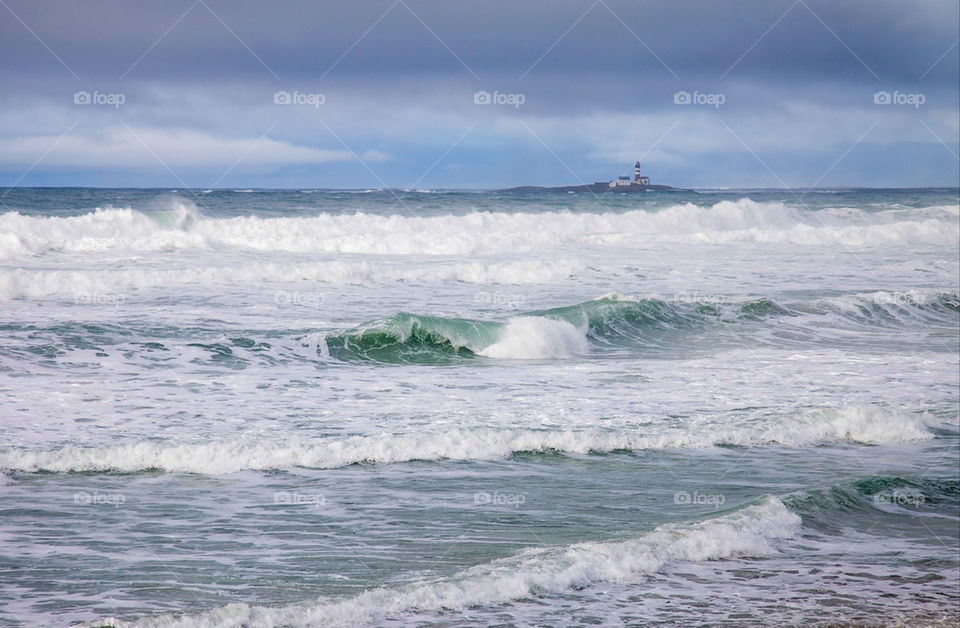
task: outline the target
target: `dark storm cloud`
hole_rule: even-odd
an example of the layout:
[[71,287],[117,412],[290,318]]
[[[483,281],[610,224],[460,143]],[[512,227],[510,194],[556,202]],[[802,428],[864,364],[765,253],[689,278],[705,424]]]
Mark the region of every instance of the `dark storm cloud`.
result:
[[[350,46],[356,44],[331,72],[330,77],[389,77],[435,74],[515,77],[559,73],[569,77],[622,75],[698,79],[727,76],[743,80],[873,80],[916,81],[956,39],[957,2],[826,2],[822,1],[660,2],[450,1],[309,2],[263,2],[215,0],[170,2],[7,0],[9,6],[72,71],[84,78],[117,78],[125,73],[133,79],[270,79],[273,73],[284,79],[317,78],[332,67]],[[0,6],[0,53],[6,78],[35,73],[70,79],[71,75],[16,18]],[[929,83],[957,80],[956,56],[944,60],[924,78]]]

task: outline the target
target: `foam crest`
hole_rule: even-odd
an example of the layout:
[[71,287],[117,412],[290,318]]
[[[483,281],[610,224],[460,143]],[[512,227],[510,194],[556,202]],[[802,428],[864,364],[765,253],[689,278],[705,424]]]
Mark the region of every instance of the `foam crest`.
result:
[[916,307],[930,306],[949,307],[956,309],[960,301],[960,294],[940,291],[933,291],[909,290],[911,291],[895,292],[880,291],[855,295],[858,297],[879,305],[892,305]]
[[527,252],[549,249],[564,244],[629,244],[639,240],[719,243],[758,242],[822,245],[875,246],[915,244],[940,245],[957,243],[957,215],[948,211],[903,213],[852,211],[852,217],[806,215],[781,203],[759,203],[746,198],[703,207],[689,203],[669,206],[659,210],[636,210],[619,213],[584,213],[560,212],[532,213],[475,212],[470,214],[421,217],[357,213],[275,218],[252,217],[214,218],[201,216],[183,200],[173,201],[173,207],[150,215],[129,209],[100,209],[87,215],[68,217],[38,217],[9,213],[0,216],[0,258],[48,252],[152,251],[189,248],[203,248],[316,253],[463,255]]
[[517,317],[512,319],[501,329],[499,338],[495,343],[480,350],[478,354],[493,358],[508,359],[552,359],[579,356],[589,352],[589,344],[585,334],[567,321],[538,317]]
[[144,442],[93,448],[67,447],[46,452],[13,447],[0,453],[0,469],[25,472],[75,472],[108,471],[135,472],[158,469],[170,472],[225,474],[242,471],[295,468],[336,468],[358,463],[397,463],[415,460],[498,460],[519,452],[555,451],[571,454],[625,450],[649,450],[707,448],[720,445],[749,447],[776,444],[794,448],[839,443],[888,444],[931,439],[933,435],[921,418],[871,407],[850,407],[838,409],[817,409],[779,418],[767,418],[761,425],[748,418],[728,425],[694,424],[683,429],[649,427],[616,431],[557,431],[493,428],[363,436],[325,439],[298,439],[279,443],[272,440],[198,443]]
[[740,556],[762,556],[776,553],[776,540],[795,537],[801,529],[801,519],[775,497],[768,496],[738,511],[691,525],[664,525],[647,534],[622,541],[581,543],[558,548],[526,550],[508,558],[470,568],[448,579],[399,589],[375,589],[344,600],[323,600],[276,608],[233,604],[189,617],[165,615],[148,618],[128,625],[150,627],[201,626],[222,628],[252,625],[319,626],[366,625],[412,612],[455,610],[475,606],[486,606],[565,592],[600,582],[632,582],[669,564],[690,561],[718,560]]
[[207,245],[202,236],[184,230],[190,225],[201,221],[199,214],[188,202],[178,200],[166,209],[150,214],[139,212],[129,208],[97,208],[94,212],[77,216],[61,217],[26,216],[15,212],[0,214],[0,258],[22,255],[36,255],[48,252],[95,253],[118,250],[128,250],[148,252],[188,248],[203,248]]
[[769,442],[792,446],[806,446],[824,443],[847,442],[875,445],[926,440],[933,438],[923,418],[884,410],[868,406],[862,407],[852,406],[840,409],[819,409],[806,412],[788,421],[772,424],[763,431],[761,438]]

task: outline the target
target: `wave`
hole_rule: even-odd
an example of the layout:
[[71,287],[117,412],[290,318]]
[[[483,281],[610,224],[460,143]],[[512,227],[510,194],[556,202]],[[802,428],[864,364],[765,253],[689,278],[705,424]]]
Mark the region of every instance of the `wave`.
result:
[[782,497],[787,506],[802,517],[811,534],[817,532],[833,538],[844,535],[845,531],[865,521],[876,522],[887,515],[893,515],[887,520],[893,526],[903,522],[902,516],[914,521],[919,518],[940,519],[939,524],[955,528],[960,512],[960,481],[954,478],[926,477],[922,476],[873,476],[822,487],[802,490]]
[[[951,292],[911,291],[850,294],[797,302],[780,302],[765,297],[732,299],[720,296],[695,299],[684,295],[669,299],[612,294],[574,305],[522,312],[505,319],[480,319],[401,313],[351,328],[309,333],[272,329],[232,336],[221,342],[191,342],[190,346],[204,348],[220,347],[224,353],[237,354],[238,365],[267,358],[319,360],[328,363],[358,363],[445,365],[481,360],[552,360],[606,358],[633,355],[672,355],[698,346],[709,336],[711,347],[740,347],[745,338],[780,345],[822,341],[824,334],[835,333],[838,338],[880,331],[912,331],[917,338],[955,334],[960,322],[960,295]],[[68,353],[80,347],[97,346],[108,352],[105,338],[112,337],[129,356],[146,347],[178,351],[182,343],[168,343],[169,330],[142,329],[138,340],[131,339],[129,331],[99,326],[54,325],[42,328],[58,351]],[[478,281],[492,275],[520,280],[529,273],[537,274],[538,263],[519,263],[479,267],[454,265],[444,271],[434,267],[431,272],[449,272]],[[77,302],[123,307],[126,294],[76,279]],[[263,298],[278,304],[318,308],[327,296],[315,288],[310,292],[266,291]],[[378,272],[374,265],[361,270],[350,264],[335,263],[330,266],[307,265],[331,273]],[[32,338],[20,337],[27,345],[40,329],[35,325],[10,324],[9,333],[28,332]],[[0,274],[0,293],[18,288],[4,283]],[[551,268],[558,273],[568,272],[561,261]],[[14,346],[1,353],[19,352]],[[186,271],[179,279],[190,280]]]
[[[427,316],[404,313],[364,325],[357,329],[327,335],[321,347],[322,355],[343,361],[368,360],[392,363],[444,363],[459,358],[481,356],[506,359],[542,359],[570,357],[588,354],[592,343],[603,345],[625,340],[640,340],[645,329],[691,323],[716,313],[711,307],[685,303],[674,304],[658,299],[636,299],[613,294],[572,306],[529,312],[504,322]],[[754,303],[742,307],[760,307]]]
[[204,247],[205,243],[200,234],[191,232],[191,229],[206,223],[193,202],[183,199],[176,198],[164,202],[164,208],[151,212],[143,212],[128,208],[97,208],[94,212],[77,216],[62,217],[30,216],[13,212],[0,214],[0,258],[42,254],[48,252],[99,252],[111,250],[154,251]]
[[847,295],[819,301],[795,308],[800,312],[814,315],[822,320],[839,322],[843,324],[874,329],[909,329],[921,325],[928,325],[955,328],[960,321],[960,294],[940,291],[880,292]]
[[[537,603],[555,596],[576,595],[577,591],[603,583],[629,586],[671,586],[670,580],[657,580],[655,574],[698,572],[695,562],[722,561],[712,572],[743,567],[734,560],[741,558],[769,558],[762,566],[770,580],[765,587],[775,594],[778,572],[793,582],[798,559],[819,574],[824,561],[861,542],[867,552],[877,547],[868,533],[851,538],[849,530],[877,521],[878,510],[897,515],[942,517],[945,535],[957,518],[960,484],[956,480],[927,478],[871,477],[822,489],[807,489],[782,497],[768,495],[697,522],[664,524],[648,532],[599,541],[526,549],[511,555],[470,567],[450,576],[367,591],[348,597],[324,597],[276,608],[234,603],[205,612],[157,614],[129,621],[103,620],[86,625],[152,628],[179,628],[183,627],[234,628],[255,625],[301,627],[313,626],[380,625],[444,620],[439,614],[500,607],[513,614],[520,610],[510,603]],[[923,560],[922,581],[943,580],[947,592],[954,577],[948,547],[941,566]],[[901,502],[914,501],[893,513],[887,507],[890,499]],[[951,620],[934,621],[935,613],[922,625],[952,625]],[[910,542],[887,548],[891,551],[910,551]],[[901,571],[894,576],[898,582],[910,578]],[[823,577],[837,579],[829,568]],[[883,592],[867,587],[870,595]]]
[[225,285],[273,282],[307,281],[333,285],[378,282],[454,281],[482,285],[498,284],[517,285],[553,283],[565,280],[583,269],[585,264],[575,259],[561,258],[512,262],[473,262],[439,263],[414,267],[392,267],[366,262],[338,261],[299,263],[260,263],[180,268],[176,269],[144,268],[62,270],[0,269],[0,301],[24,298],[68,297],[76,299],[95,294],[118,294],[157,286]]
[[194,443],[148,442],[93,448],[68,447],[43,451],[15,447],[0,452],[0,470],[23,472],[140,472],[154,470],[215,475],[250,470],[268,470],[297,468],[337,468],[360,463],[399,463],[417,460],[499,460],[518,453],[596,454],[619,451],[710,448],[716,446],[748,447],[770,445],[805,447],[840,443],[889,444],[927,440],[934,437],[923,418],[871,407],[852,407],[810,410],[789,416],[769,417],[760,424],[750,418],[719,427],[713,424],[669,429],[646,427],[618,431],[582,430],[553,431],[524,429],[484,428],[336,438]]
[[420,217],[363,213],[263,218],[254,216],[227,218],[203,217],[189,200],[176,197],[164,211],[141,212],[131,208],[102,208],[82,216],[44,217],[7,213],[0,215],[0,258],[43,254],[49,252],[96,253],[107,251],[145,252],[184,249],[234,249],[259,252],[340,253],[395,255],[466,255],[528,252],[549,249],[565,244],[630,245],[641,240],[721,244],[747,242],[861,246],[926,245],[953,245],[957,243],[957,213],[951,206],[914,209],[909,212],[852,210],[853,216],[801,211],[783,204],[749,200],[723,201],[706,208],[688,202],[655,210],[635,210],[616,213],[532,212],[475,212],[467,214]]
[[546,359],[571,357],[589,352],[589,345],[584,331],[566,321],[553,318],[534,316],[515,317],[506,322],[486,321],[400,314],[383,321],[368,324],[356,330],[326,336],[319,347],[321,355],[345,361],[368,360],[391,363],[417,363],[438,364],[460,357],[482,356],[505,359]]
[[709,329],[717,325],[758,322],[777,317],[818,317],[836,325],[903,326],[917,322],[955,324],[960,307],[960,295],[942,292],[915,293],[868,293],[843,296],[800,305],[787,305],[765,298],[740,300],[710,299],[705,300],[641,298],[612,294],[576,305],[527,312],[506,321],[495,321],[437,317],[405,313],[368,323],[352,330],[328,334],[321,343],[320,352],[323,356],[343,361],[375,361],[389,363],[441,364],[478,356],[506,359],[553,359],[589,355],[594,348],[625,348],[663,344],[673,346],[685,332]]
[[801,519],[775,497],[767,496],[734,512],[693,524],[666,524],[638,537],[605,542],[588,542],[552,548],[527,549],[512,556],[467,569],[450,578],[401,588],[372,590],[348,599],[325,599],[282,607],[261,607],[238,603],[190,616],[160,615],[133,622],[110,622],[117,626],[163,627],[200,626],[221,628],[249,626],[330,626],[374,624],[405,613],[464,609],[472,606],[491,605],[561,593],[600,582],[633,582],[670,564],[691,561],[719,560],[742,556],[764,556],[777,553],[777,540],[796,537],[801,529]]

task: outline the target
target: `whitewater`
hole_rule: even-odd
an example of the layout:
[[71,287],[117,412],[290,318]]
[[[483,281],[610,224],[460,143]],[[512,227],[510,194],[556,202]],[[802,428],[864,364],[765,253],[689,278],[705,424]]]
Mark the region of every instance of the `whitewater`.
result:
[[960,193],[957,189],[708,190],[619,195],[426,190],[161,190],[9,189],[0,212],[0,625],[281,627],[486,625],[955,625],[960,619]]

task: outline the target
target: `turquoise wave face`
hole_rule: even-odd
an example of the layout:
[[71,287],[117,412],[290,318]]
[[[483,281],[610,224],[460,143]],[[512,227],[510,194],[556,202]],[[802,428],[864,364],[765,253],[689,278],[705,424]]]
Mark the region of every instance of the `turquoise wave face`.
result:
[[390,318],[369,323],[355,330],[326,336],[326,348],[331,358],[344,361],[373,361],[391,363],[443,364],[455,362],[459,359],[472,358],[480,351],[496,342],[504,323],[454,318],[446,318],[402,313]]
[[918,506],[924,505],[955,515],[960,503],[960,481],[953,478],[945,478],[914,476],[870,476],[820,489],[804,491],[786,498],[787,503],[798,512],[828,524],[829,518],[821,515],[824,510],[832,510],[836,514],[843,511],[865,510],[871,506],[878,507],[890,506],[916,510]]
[[916,517],[923,516],[928,530],[945,539],[955,536],[956,517],[960,503],[960,483],[955,478],[941,477],[926,477],[915,475],[893,476],[876,475],[858,478],[818,489],[805,490],[785,497],[784,502],[790,509],[801,516],[809,530],[830,536],[841,536],[845,529],[851,529],[865,521],[871,521],[872,531],[892,536],[903,536],[908,538],[916,533]]

